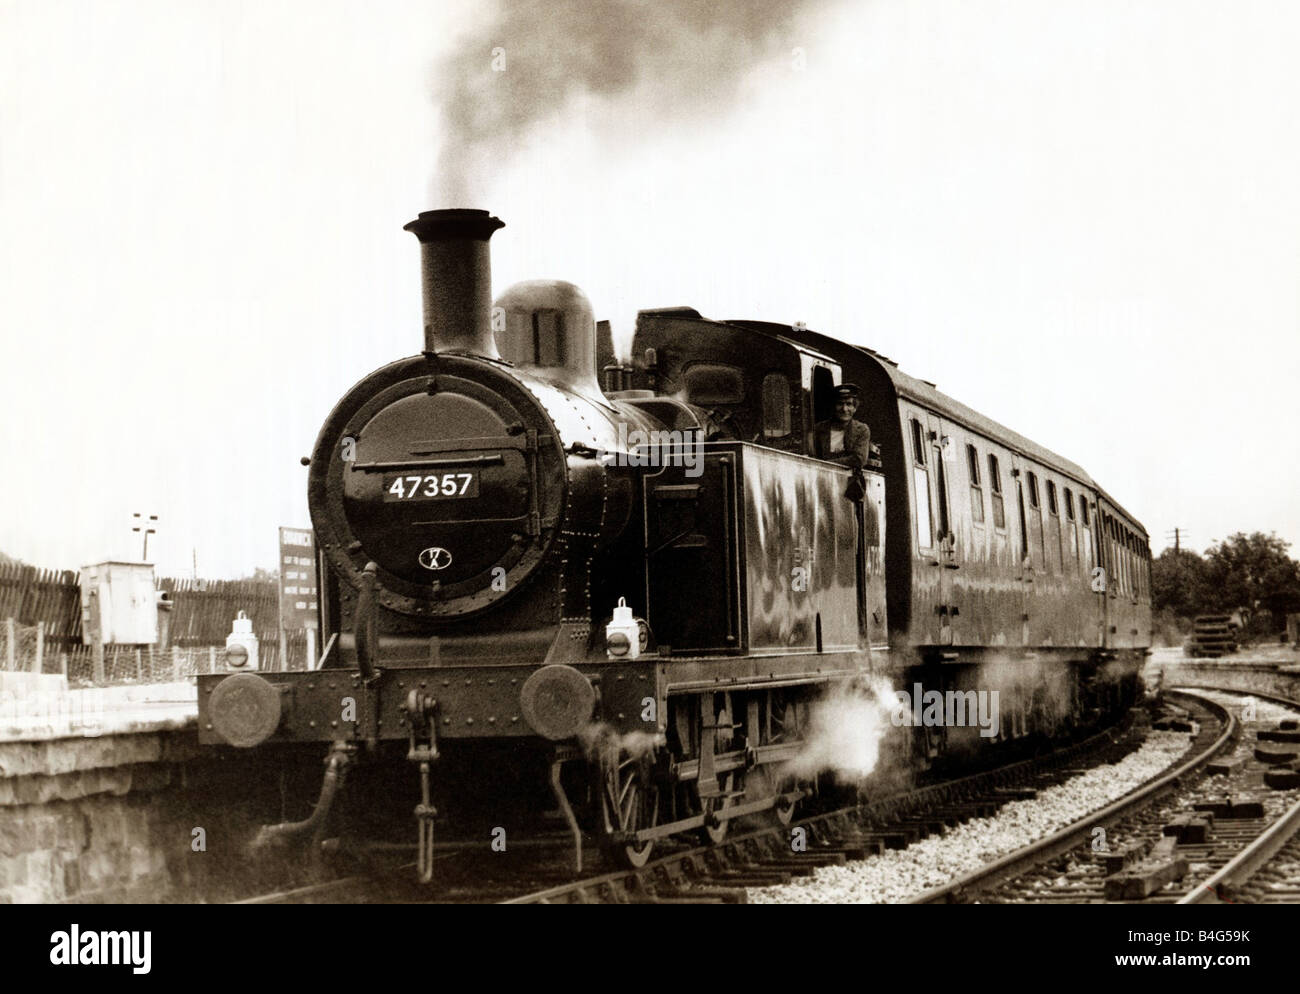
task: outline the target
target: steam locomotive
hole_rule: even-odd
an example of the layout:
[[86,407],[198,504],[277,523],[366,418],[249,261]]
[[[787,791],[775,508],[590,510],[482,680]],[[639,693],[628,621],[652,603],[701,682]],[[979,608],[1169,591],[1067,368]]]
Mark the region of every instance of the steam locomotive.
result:
[[[491,301],[488,240],[503,223],[482,210],[428,211],[406,226],[421,242],[425,349],[364,376],[327,416],[309,460],[308,498],[317,541],[323,659],[312,672],[231,673],[200,677],[200,741],[217,749],[327,745],[325,782],[310,818],[264,827],[263,839],[321,841],[349,770],[379,764],[411,771],[386,800],[415,808],[421,877],[432,878],[435,816],[468,821],[474,805],[516,802],[559,810],[580,858],[586,832],[619,864],[643,865],[659,840],[685,833],[718,842],[738,817],[789,818],[815,785],[791,771],[807,742],[818,699],[872,680],[944,693],[1000,690],[1002,719],[996,731],[923,722],[908,731],[895,761],[914,771],[1102,720],[1132,703],[1150,634],[1149,554],[1145,530],[1078,466],[963,406],[869,348],[845,344],[797,325],[706,318],[686,306],[639,312],[630,361],[619,362],[608,330],[577,286],[557,281],[522,282]],[[811,428],[829,417],[837,384],[859,384],[874,455],[860,472],[813,457]]]

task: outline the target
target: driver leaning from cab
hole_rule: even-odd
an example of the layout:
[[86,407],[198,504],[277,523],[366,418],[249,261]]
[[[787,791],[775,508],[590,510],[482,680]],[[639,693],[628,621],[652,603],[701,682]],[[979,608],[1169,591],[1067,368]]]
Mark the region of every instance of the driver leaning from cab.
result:
[[843,384],[835,388],[835,412],[833,418],[816,424],[812,433],[812,452],[816,457],[843,465],[856,470],[862,470],[870,460],[871,434],[868,425],[854,418],[860,399],[860,390],[855,384]]

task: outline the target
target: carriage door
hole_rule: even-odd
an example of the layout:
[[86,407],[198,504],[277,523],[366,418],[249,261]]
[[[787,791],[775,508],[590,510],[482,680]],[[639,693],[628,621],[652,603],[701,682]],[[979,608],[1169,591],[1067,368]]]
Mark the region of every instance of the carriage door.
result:
[[1020,588],[1022,646],[1030,645],[1030,631],[1031,613],[1034,597],[1034,575],[1027,522],[1025,499],[1025,480],[1022,465],[1018,456],[1013,452],[1011,456],[1012,475],[1015,485],[1017,519],[1016,526],[1018,539],[1017,550],[1018,562],[1015,569]]
[[955,634],[960,613],[954,597],[954,575],[959,566],[956,538],[951,512],[950,484],[956,440],[945,433],[943,422],[935,415],[927,415],[931,448],[931,461],[935,471],[932,494],[935,528],[936,567],[939,572],[939,602],[937,608],[940,618],[940,644],[950,645],[957,641]]
[[1106,566],[1102,513],[1094,502],[1085,494],[1081,501],[1089,510],[1082,516],[1085,524],[1084,541],[1088,544],[1090,569],[1089,582],[1098,606],[1097,611],[1100,619],[1096,645],[1106,647],[1113,614],[1107,589],[1110,580]]

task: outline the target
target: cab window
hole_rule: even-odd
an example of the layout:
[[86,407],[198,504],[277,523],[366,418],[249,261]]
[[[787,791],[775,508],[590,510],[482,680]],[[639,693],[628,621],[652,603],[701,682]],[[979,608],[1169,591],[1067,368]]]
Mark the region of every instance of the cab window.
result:
[[791,431],[790,384],[785,375],[778,372],[770,372],[763,378],[762,386],[763,432],[765,439],[775,439],[787,437]]
[[831,369],[823,365],[814,365],[811,370],[810,381],[813,425],[831,419],[834,414],[834,396],[835,388],[834,375]]
[[744,402],[744,375],[740,368],[729,365],[713,363],[694,363],[685,370],[684,377],[687,397],[690,402],[701,406],[738,404]]

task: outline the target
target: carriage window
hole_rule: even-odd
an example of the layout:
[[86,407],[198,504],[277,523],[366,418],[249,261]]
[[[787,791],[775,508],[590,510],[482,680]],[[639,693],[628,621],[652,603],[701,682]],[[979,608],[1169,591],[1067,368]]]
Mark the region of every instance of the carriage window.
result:
[[1037,478],[1034,472],[1030,471],[1028,475],[1030,505],[1037,510],[1040,506],[1040,502]]
[[1107,582],[1108,592],[1114,595],[1117,591],[1119,582],[1113,536],[1113,529],[1110,524],[1108,516],[1103,512],[1099,512],[1098,537],[1098,543],[1105,555],[1105,567],[1107,571]]
[[788,436],[791,432],[790,401],[790,385],[785,375],[778,372],[770,372],[764,378],[762,384],[763,420],[763,433],[765,438],[772,439]]
[[1138,572],[1135,537],[1131,532],[1126,529],[1126,549],[1130,576],[1129,591],[1130,595],[1134,596],[1138,595]]
[[1141,541],[1135,533],[1133,552],[1134,560],[1135,582],[1135,590],[1138,597],[1145,596],[1145,575],[1141,546]]
[[922,427],[918,419],[911,419],[914,464],[913,473],[913,493],[916,523],[917,543],[918,548],[930,548],[933,543],[928,472],[925,466],[925,452]]
[[1006,528],[999,463],[996,456],[990,452],[988,456],[988,462],[991,492],[991,500],[994,525],[998,528]]
[[[1094,534],[1085,527],[1080,537],[1080,550],[1081,564],[1084,568],[1086,574],[1090,575],[1091,571],[1099,562],[1099,551],[1094,546]],[[1086,497],[1080,496],[1080,503],[1081,513],[1086,510],[1087,504]]]
[[1120,580],[1120,591],[1124,596],[1129,593],[1128,587],[1129,579],[1127,565],[1127,559],[1124,546],[1122,528],[1116,523],[1115,530],[1115,544]]
[[938,536],[941,541],[950,534],[950,524],[948,510],[948,491],[946,477],[945,461],[941,454],[939,446],[936,445],[934,451],[937,476],[938,530]]
[[1066,487],[1064,491],[1064,500],[1066,513],[1070,552],[1076,562],[1080,559],[1079,552],[1077,527],[1075,523],[1074,496],[1070,488]]
[[1136,534],[1133,535],[1133,546],[1136,594],[1140,597],[1145,595],[1144,573],[1142,553],[1140,540]]
[[928,474],[924,466],[915,466],[914,471],[914,496],[916,516],[917,540],[918,548],[928,548],[932,546],[929,487],[928,482]]
[[1142,570],[1141,555],[1137,536],[1133,534],[1131,547],[1134,578],[1134,592],[1136,596],[1141,597],[1143,593]]
[[981,486],[980,469],[977,451],[973,445],[967,445],[968,468],[970,479],[972,513],[973,521],[979,525],[985,521],[983,493]]
[[1029,540],[1026,519],[1023,489],[1021,482],[1017,479],[1016,484],[1017,506],[1021,541],[1020,546],[1022,559],[1028,564],[1030,557]]
[[1089,505],[1085,494],[1080,499],[1080,508],[1082,524],[1086,528],[1090,526],[1090,520]]
[[1127,594],[1127,581],[1122,546],[1120,528],[1118,522],[1112,517],[1108,517],[1109,531],[1111,540],[1112,556],[1112,569],[1115,574],[1117,590],[1118,594]]
[[1125,532],[1125,564],[1128,569],[1128,595],[1132,596],[1138,592],[1138,570],[1134,569],[1134,539],[1126,527]]
[[917,465],[925,466],[925,451],[922,426],[917,419],[911,419],[914,460]]
[[1048,500],[1049,512],[1053,515],[1059,515],[1056,488],[1054,481],[1048,480],[1046,483]]
[[730,365],[707,363],[695,363],[687,368],[684,375],[687,397],[691,403],[702,405],[727,404],[738,404],[744,401],[744,378],[742,369]]

